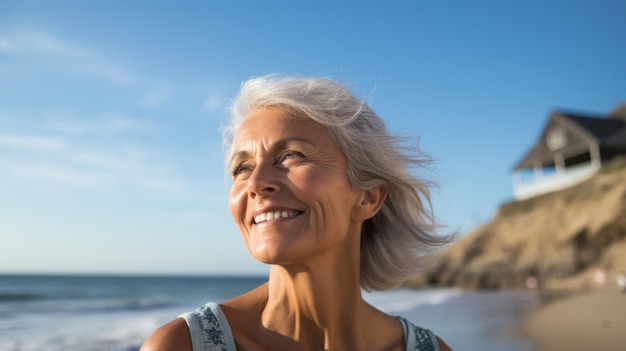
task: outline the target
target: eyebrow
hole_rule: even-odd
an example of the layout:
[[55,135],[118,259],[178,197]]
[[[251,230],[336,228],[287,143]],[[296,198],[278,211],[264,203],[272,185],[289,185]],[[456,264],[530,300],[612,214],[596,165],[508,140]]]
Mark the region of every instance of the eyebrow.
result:
[[232,165],[236,162],[235,161],[246,159],[249,158],[249,153],[246,151],[239,151],[235,153],[234,153],[230,160],[229,165],[233,166]]
[[[313,143],[307,140],[301,138],[295,137],[291,137],[287,138],[281,139],[275,143],[271,146],[271,150],[276,150],[285,149],[290,143],[295,142],[300,142],[308,144],[313,146]],[[234,153],[230,160],[230,166],[236,161],[246,159],[250,157],[250,153],[245,150],[241,150]]]

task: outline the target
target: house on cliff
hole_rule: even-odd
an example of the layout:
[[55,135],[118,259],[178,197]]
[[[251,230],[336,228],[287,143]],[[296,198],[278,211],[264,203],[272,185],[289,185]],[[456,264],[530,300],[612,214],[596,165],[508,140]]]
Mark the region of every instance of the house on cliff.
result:
[[567,112],[559,110],[552,112],[536,143],[514,168],[513,181],[514,193],[517,200],[525,199],[541,194],[562,189],[580,182],[588,178],[601,168],[603,164],[619,155],[626,155],[626,103],[616,109],[607,116],[597,116]]

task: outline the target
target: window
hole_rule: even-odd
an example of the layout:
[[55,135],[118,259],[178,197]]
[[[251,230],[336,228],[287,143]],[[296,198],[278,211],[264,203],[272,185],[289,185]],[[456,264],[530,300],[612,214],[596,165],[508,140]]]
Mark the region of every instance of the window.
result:
[[567,145],[567,140],[565,131],[561,128],[553,128],[547,133],[546,140],[549,151],[553,151],[562,148]]

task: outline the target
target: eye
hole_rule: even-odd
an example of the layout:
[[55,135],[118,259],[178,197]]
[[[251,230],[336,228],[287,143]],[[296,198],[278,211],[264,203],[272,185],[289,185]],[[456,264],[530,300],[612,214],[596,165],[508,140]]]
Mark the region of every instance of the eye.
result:
[[292,150],[288,150],[282,153],[281,153],[278,159],[278,162],[281,163],[285,162],[285,161],[301,159],[305,159],[305,157],[303,153],[296,151]]
[[246,163],[241,163],[232,168],[231,173],[232,177],[235,178],[239,175],[243,173],[248,172],[252,170],[252,166]]

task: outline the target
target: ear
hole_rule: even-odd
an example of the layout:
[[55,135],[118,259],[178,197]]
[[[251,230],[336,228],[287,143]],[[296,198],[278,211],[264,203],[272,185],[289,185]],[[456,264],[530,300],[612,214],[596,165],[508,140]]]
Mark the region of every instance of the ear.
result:
[[387,187],[380,185],[371,189],[362,191],[353,210],[352,218],[356,221],[362,222],[375,216],[380,209],[387,196]]

